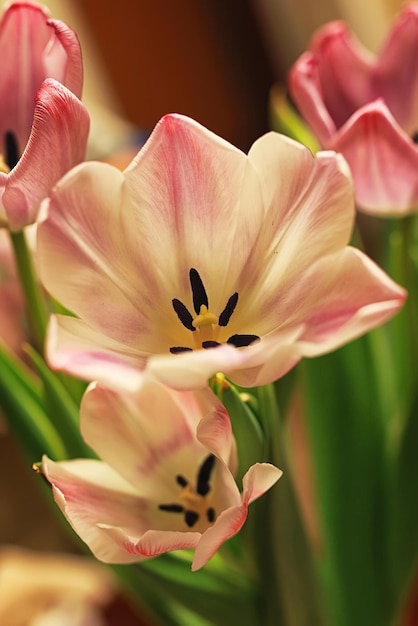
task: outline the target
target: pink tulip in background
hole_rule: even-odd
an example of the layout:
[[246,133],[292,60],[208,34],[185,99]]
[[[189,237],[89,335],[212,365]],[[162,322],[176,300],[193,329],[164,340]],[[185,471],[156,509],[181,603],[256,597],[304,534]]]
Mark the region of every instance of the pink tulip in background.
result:
[[175,392],[147,378],[137,394],[119,393],[93,384],[85,394],[81,407],[81,431],[85,440],[103,460],[74,460],[55,463],[44,456],[42,471],[52,485],[55,500],[76,532],[88,545],[98,559],[113,563],[135,562],[173,550],[195,549],[192,569],[199,569],[210,559],[224,541],[239,532],[247,517],[248,505],[271,487],[282,475],[282,471],[267,463],[257,463],[250,468],[243,478],[243,494],[240,493],[233,477],[237,464],[235,443],[228,414],[221,403],[209,389],[198,392]]
[[143,149],[124,172],[103,163],[85,163],[72,170],[57,185],[48,204],[49,216],[38,228],[38,255],[41,278],[49,292],[80,318],[59,315],[51,319],[47,343],[47,356],[52,367],[112,386],[137,387],[146,364],[162,382],[176,388],[201,388],[214,373],[221,371],[240,386],[264,385],[282,376],[304,356],[314,356],[330,351],[389,319],[402,304],[406,293],[360,251],[348,246],[354,218],[353,190],[345,159],[331,152],[321,152],[314,158],[307,148],[277,133],[268,133],[255,142],[248,156],[189,118],[170,114],[161,120]]
[[4,60],[0,72],[0,210],[0,223],[9,226],[12,231],[17,231],[36,220],[40,201],[63,174],[84,158],[89,126],[89,115],[80,100],[83,76],[80,46],[74,32],[60,21],[51,19],[43,8],[31,2],[15,2],[4,11],[0,24],[0,56]]
[[401,215],[418,210],[418,147],[415,143],[418,135],[418,4],[409,4],[402,10],[378,56],[364,49],[342,22],[331,22],[320,29],[313,37],[309,51],[304,53],[291,69],[289,80],[290,93],[301,112],[324,148],[342,152],[352,169],[358,207],[367,213],[383,215]]

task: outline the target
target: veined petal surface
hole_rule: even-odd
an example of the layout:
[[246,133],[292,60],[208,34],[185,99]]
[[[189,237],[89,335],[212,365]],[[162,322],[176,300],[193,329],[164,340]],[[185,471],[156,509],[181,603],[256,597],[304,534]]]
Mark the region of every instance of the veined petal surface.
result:
[[22,156],[5,180],[5,186],[1,200],[8,218],[9,226],[12,231],[17,231],[36,221],[40,206],[40,201],[49,193],[51,188],[62,175],[84,159],[90,122],[88,113],[81,101],[70,91],[54,79],[47,79],[42,84],[36,95],[32,130],[27,144]]

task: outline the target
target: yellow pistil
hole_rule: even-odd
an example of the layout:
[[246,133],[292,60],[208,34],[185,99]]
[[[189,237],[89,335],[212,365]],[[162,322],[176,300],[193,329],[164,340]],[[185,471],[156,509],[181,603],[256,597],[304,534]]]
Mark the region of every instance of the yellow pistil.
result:
[[183,504],[185,509],[198,513],[200,518],[203,519],[206,515],[208,504],[206,496],[202,496],[196,493],[192,486],[188,483],[182,490],[179,497]]
[[10,172],[10,168],[9,167],[5,161],[3,155],[0,154],[0,172],[3,173],[7,174]]
[[210,312],[205,305],[201,305],[199,314],[193,320],[192,324],[195,329],[196,327],[195,339],[197,347],[201,347],[202,343],[206,341],[216,341],[218,333],[218,317]]

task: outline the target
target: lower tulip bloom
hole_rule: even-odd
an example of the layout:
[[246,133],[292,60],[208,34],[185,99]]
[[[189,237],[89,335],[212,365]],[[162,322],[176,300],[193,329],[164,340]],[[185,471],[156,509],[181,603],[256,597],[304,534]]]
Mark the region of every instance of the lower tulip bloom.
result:
[[88,163],[78,166],[58,183],[47,205],[48,217],[38,228],[38,255],[41,278],[49,292],[80,318],[61,316],[52,318],[47,339],[47,357],[51,367],[106,384],[134,388],[141,378],[140,371],[148,366],[159,380],[173,387],[193,389],[205,386],[208,378],[220,370],[241,386],[264,385],[282,376],[304,356],[313,356],[330,351],[389,319],[402,305],[406,293],[362,253],[348,246],[354,217],[353,189],[344,159],[334,153],[323,152],[314,157],[306,147],[274,132],[257,140],[247,156],[189,118],[170,114],[161,120],[143,149],[123,173],[107,164]]
[[79,460],[56,462],[44,457],[41,470],[52,485],[55,500],[76,532],[87,544],[98,559],[112,563],[131,563],[178,549],[195,549],[192,570],[200,569],[213,555],[224,541],[239,532],[247,517],[248,505],[272,486],[283,473],[271,464],[254,464],[243,477],[243,494],[239,492],[233,476],[236,466],[236,450],[228,413],[209,388],[199,392],[177,392],[147,378],[137,393],[121,393],[93,384],[86,393],[81,404],[81,431],[86,441],[103,460]]
[[354,180],[358,207],[365,212],[380,215],[401,215],[418,210],[418,148],[416,144],[418,129],[418,66],[416,61],[418,52],[418,4],[410,4],[403,9],[379,55],[375,56],[361,46],[342,22],[332,22],[324,26],[314,35],[309,50],[298,59],[290,72],[289,83],[290,92],[299,109],[318,138],[322,146],[342,153],[350,165]]

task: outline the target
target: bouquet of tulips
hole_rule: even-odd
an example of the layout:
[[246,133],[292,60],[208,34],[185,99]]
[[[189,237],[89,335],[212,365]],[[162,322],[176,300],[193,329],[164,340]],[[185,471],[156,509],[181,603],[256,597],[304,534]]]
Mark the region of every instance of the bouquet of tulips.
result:
[[81,52],[75,32],[33,2],[12,2],[4,12],[0,25],[0,48],[8,62],[0,71],[0,217],[3,228],[0,309],[20,320],[14,339],[0,327],[0,407],[10,429],[71,527],[97,559],[111,565],[124,588],[154,624],[177,626],[406,626],[418,562],[418,146],[418,5],[405,6],[378,58],[366,52],[341,23],[328,24],[313,39],[311,49],[298,60],[290,73],[290,94],[309,125],[310,131],[284,97],[272,98],[275,130],[257,139],[247,155],[186,116],[166,115],[124,172],[104,162],[83,162],[90,118],[80,99],[82,80]]

